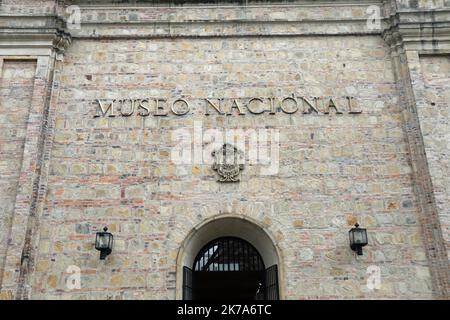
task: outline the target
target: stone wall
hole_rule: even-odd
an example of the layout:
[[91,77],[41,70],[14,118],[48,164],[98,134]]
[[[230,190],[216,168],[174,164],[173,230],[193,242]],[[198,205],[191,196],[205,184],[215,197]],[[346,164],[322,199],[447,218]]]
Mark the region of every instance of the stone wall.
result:
[[[345,37],[208,39],[92,41],[75,41],[65,56],[46,204],[40,230],[40,245],[32,297],[41,298],[108,298],[173,298],[176,255],[182,242],[191,229],[208,217],[224,212],[248,215],[266,225],[268,230],[279,230],[284,258],[286,298],[364,298],[379,297],[430,298],[431,292],[430,279],[413,197],[408,156],[388,50],[381,38],[368,36],[350,40]],[[193,127],[193,121],[201,121],[205,128],[274,128],[280,131],[280,169],[276,176],[262,176],[256,166],[244,170],[240,184],[220,185],[210,165],[177,166],[170,160],[173,130]],[[201,97],[289,96],[293,93],[297,95],[328,96],[355,95],[363,113],[359,115],[271,114],[242,116],[202,115]],[[169,98],[179,94],[197,103],[192,114],[186,116],[94,118],[97,98],[161,96]],[[355,219],[370,230],[370,245],[361,259],[357,261],[348,247],[347,231]],[[92,245],[92,235],[107,224],[117,240],[114,252],[103,265]],[[382,288],[376,292],[367,292],[365,272],[369,265],[380,266],[382,274]],[[82,269],[82,289],[76,292],[67,291],[65,269],[75,264]]]
[[434,193],[439,211],[440,222],[448,253],[450,253],[450,210],[448,205],[450,200],[450,162],[449,158],[450,154],[450,134],[449,130],[450,112],[450,87],[449,83],[450,75],[450,56],[425,56],[421,58],[421,69],[423,74],[426,104],[426,107],[419,109],[419,116],[422,126],[422,130],[430,173],[433,178]]
[[53,0],[2,0],[0,9],[2,12],[6,12],[10,13],[28,15],[33,15],[50,14],[54,12],[57,1]]
[[9,234],[11,226],[18,186],[18,182],[21,169],[27,125],[33,90],[36,62],[31,60],[18,61],[10,60],[2,60],[3,64],[2,69],[0,64],[1,75],[0,90],[0,160],[0,269],[0,279],[2,279]]
[[[446,116],[448,65],[448,1],[379,1],[383,16],[379,28],[369,28],[367,9],[373,2],[349,1],[282,1],[236,5],[226,1],[214,6],[156,1],[20,1],[3,0],[0,15],[0,53],[12,68],[20,57],[37,58],[37,70],[28,126],[14,212],[5,212],[8,246],[0,298],[87,299],[174,299],[177,295],[177,254],[188,233],[209,218],[229,214],[254,221],[273,238],[280,253],[282,297],[287,299],[436,298],[448,297],[448,192],[447,169]],[[177,128],[191,130],[200,123],[204,129],[267,129],[279,131],[280,165],[277,175],[261,175],[261,165],[246,165],[239,183],[219,184],[210,164],[175,165],[171,159]],[[204,98],[248,99],[252,97],[282,97],[291,96],[335,97],[339,110],[347,110],[346,96],[354,96],[362,114],[324,114],[324,106],[319,104],[320,113],[241,114],[204,116]],[[192,112],[184,116],[95,117],[98,99],[150,97],[189,99]],[[348,229],[357,221],[369,230],[369,246],[364,248],[364,256],[356,258],[348,245]],[[115,237],[114,253],[101,262],[93,245],[95,233],[106,224]],[[64,25],[65,5],[81,5],[81,28]],[[381,289],[367,289],[367,271],[372,265],[381,269]],[[74,266],[81,269],[81,289],[70,289],[67,284]]]

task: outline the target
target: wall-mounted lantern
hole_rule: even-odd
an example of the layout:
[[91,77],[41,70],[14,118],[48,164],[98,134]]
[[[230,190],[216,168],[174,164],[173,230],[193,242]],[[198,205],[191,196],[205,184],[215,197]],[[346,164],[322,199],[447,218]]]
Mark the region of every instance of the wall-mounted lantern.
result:
[[363,255],[362,251],[362,247],[368,244],[367,231],[367,230],[363,228],[359,228],[359,224],[357,222],[354,229],[353,227],[349,232],[350,244],[351,250],[356,251],[357,255]]
[[107,232],[108,228],[104,227],[103,232],[96,232],[95,248],[100,251],[100,260],[104,260],[108,254],[109,255],[112,251],[113,243],[113,236],[111,233]]

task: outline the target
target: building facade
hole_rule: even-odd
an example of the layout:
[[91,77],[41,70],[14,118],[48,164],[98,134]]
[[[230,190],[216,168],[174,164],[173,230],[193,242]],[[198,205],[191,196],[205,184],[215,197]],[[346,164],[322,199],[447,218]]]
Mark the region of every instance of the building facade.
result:
[[[208,292],[233,293],[225,287],[248,272],[246,279],[233,286],[266,299],[449,299],[450,206],[450,0],[437,0],[147,1],[127,0],[2,0],[0,10],[0,298],[7,299],[186,299],[208,296]],[[360,256],[350,249],[348,232],[356,222],[367,229],[368,243]],[[95,235],[106,226],[115,238],[112,252],[102,261],[95,249]]]

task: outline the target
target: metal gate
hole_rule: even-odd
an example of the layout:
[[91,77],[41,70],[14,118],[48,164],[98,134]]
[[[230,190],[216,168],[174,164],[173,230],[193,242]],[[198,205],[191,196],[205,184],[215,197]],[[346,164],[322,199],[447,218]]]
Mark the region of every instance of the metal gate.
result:
[[183,270],[183,300],[192,300],[193,298],[193,279],[192,270],[184,265]]
[[[184,300],[189,300],[196,299],[196,287],[197,289],[197,297],[206,291],[198,291],[202,289],[200,285],[207,282],[194,283],[197,281],[202,281],[202,278],[199,279],[199,274],[205,274],[213,273],[221,279],[226,279],[234,272],[242,272],[242,274],[259,272],[261,275],[261,280],[255,295],[255,299],[274,300],[279,300],[278,268],[277,264],[265,269],[263,260],[257,250],[248,242],[242,239],[234,237],[221,237],[210,242],[201,249],[195,259],[192,269],[186,266],[183,267],[183,280],[182,295]],[[231,272],[226,275],[220,276],[223,272]]]
[[265,270],[265,300],[278,300],[279,298],[278,274],[278,269],[277,265],[273,265]]

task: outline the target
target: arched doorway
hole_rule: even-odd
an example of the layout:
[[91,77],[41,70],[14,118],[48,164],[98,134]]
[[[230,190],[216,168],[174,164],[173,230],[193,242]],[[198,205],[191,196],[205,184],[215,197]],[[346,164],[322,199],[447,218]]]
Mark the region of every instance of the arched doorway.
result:
[[194,261],[192,277],[192,299],[207,300],[222,300],[230,297],[247,300],[256,299],[264,299],[264,274],[265,270],[264,263],[260,255],[254,247],[248,242],[242,239],[235,237],[223,237],[214,240],[205,245],[199,253]]
[[279,252],[272,239],[261,227],[246,218],[228,217],[214,218],[193,229],[184,241],[177,257],[179,269],[177,285],[180,294],[178,297],[187,300],[204,300],[243,299],[247,300],[260,299],[275,300],[280,298],[279,280]]

